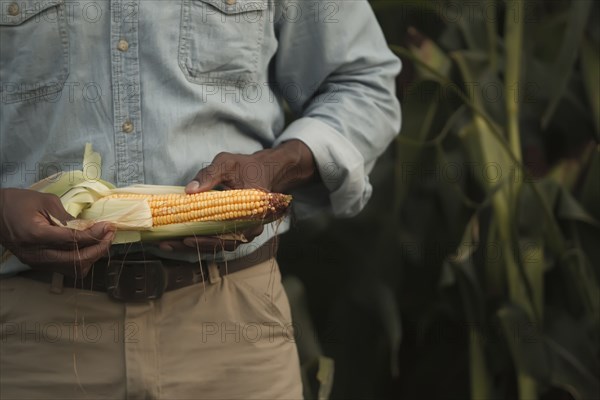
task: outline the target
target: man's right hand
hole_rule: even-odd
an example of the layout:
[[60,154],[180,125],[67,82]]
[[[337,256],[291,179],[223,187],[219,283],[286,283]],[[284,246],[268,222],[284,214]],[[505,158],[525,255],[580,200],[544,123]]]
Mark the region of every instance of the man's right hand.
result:
[[79,277],[86,276],[94,262],[108,253],[115,230],[108,223],[98,223],[83,231],[79,231],[54,225],[50,218],[50,215],[64,223],[74,218],[67,213],[57,196],[24,189],[0,189],[0,243],[24,263],[36,269],[58,272],[66,275]]

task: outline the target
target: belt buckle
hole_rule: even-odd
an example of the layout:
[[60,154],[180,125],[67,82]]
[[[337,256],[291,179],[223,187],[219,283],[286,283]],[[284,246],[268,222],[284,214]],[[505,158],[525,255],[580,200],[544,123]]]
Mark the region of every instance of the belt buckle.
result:
[[161,260],[142,260],[138,261],[118,260],[112,260],[108,263],[106,271],[107,293],[112,299],[124,302],[145,302],[151,300],[159,299],[164,292],[166,284],[166,276]]

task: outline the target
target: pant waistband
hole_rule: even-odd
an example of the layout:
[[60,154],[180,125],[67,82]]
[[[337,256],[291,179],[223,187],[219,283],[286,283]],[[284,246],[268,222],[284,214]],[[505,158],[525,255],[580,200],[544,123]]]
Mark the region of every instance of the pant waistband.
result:
[[[209,276],[208,262],[188,262],[152,257],[143,257],[139,256],[122,259],[102,259],[96,262],[87,276],[83,278],[75,278],[59,275],[64,287],[105,292],[113,299],[125,302],[143,302],[160,298],[163,293],[206,281]],[[275,257],[277,252],[277,245],[276,238],[272,238],[260,247],[247,255],[230,261],[216,263],[220,277],[246,269]],[[51,284],[57,278],[57,274],[49,271],[31,270],[19,274],[19,276]]]

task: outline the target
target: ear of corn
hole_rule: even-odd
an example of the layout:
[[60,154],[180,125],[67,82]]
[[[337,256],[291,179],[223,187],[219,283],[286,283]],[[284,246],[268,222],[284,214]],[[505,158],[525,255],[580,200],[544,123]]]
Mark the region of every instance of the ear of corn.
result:
[[[84,229],[96,222],[109,221],[118,229],[113,244],[135,242],[143,240],[156,240],[195,235],[199,236],[206,235],[214,236],[234,234],[249,228],[272,222],[283,216],[287,210],[291,201],[291,196],[278,193],[271,193],[255,189],[247,189],[205,192],[196,194],[184,194],[184,187],[169,187],[150,185],[138,185],[128,188],[121,188],[108,191],[106,195],[86,205],[76,220],[68,221],[67,226],[74,229]],[[76,197],[80,200],[84,197],[80,192]],[[177,193],[167,193],[173,190]]]
[[123,188],[116,188],[110,183],[96,178],[101,168],[101,156],[92,150],[92,146],[88,144],[85,149],[82,171],[71,171],[49,177],[33,185],[30,189],[55,194],[60,197],[64,207],[72,215],[79,219],[68,222],[66,226],[75,229],[85,229],[95,222],[106,221],[110,222],[118,229],[113,244],[134,242],[142,240],[154,240],[197,235],[227,235],[234,234],[248,228],[275,221],[284,215],[291,201],[291,196],[277,193],[271,193],[256,189],[246,189],[206,192],[195,194],[185,194],[183,186],[135,185]]
[[[274,221],[284,215],[291,201],[291,196],[278,193],[271,193],[256,189],[245,189],[205,192],[194,194],[185,194],[183,187],[144,185],[136,185],[131,187],[111,190],[109,194],[90,204],[79,216],[79,220],[69,221],[68,226],[76,229],[87,224],[81,224],[81,220],[98,222],[109,221],[117,227],[117,238],[113,243],[122,243],[143,240],[154,240],[193,235],[222,235],[234,233],[252,227]],[[140,231],[137,235],[131,231]],[[129,233],[119,234],[125,231]]]
[[275,193],[270,193],[255,189],[241,189],[237,190],[214,191],[192,194],[168,194],[150,195],[134,193],[120,193],[107,196],[105,200],[145,200],[149,205],[152,216],[152,226],[156,226],[201,221],[255,220],[262,220],[266,218],[272,218],[282,214],[287,208],[291,200],[291,196]]

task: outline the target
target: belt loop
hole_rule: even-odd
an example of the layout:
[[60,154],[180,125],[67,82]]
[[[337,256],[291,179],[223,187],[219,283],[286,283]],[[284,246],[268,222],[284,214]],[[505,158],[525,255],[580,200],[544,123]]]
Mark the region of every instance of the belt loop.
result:
[[50,292],[54,294],[61,294],[63,293],[64,285],[64,275],[53,271],[50,289]]
[[221,276],[217,262],[213,260],[209,261],[208,262],[208,270],[209,280],[211,284],[217,283],[221,280]]

